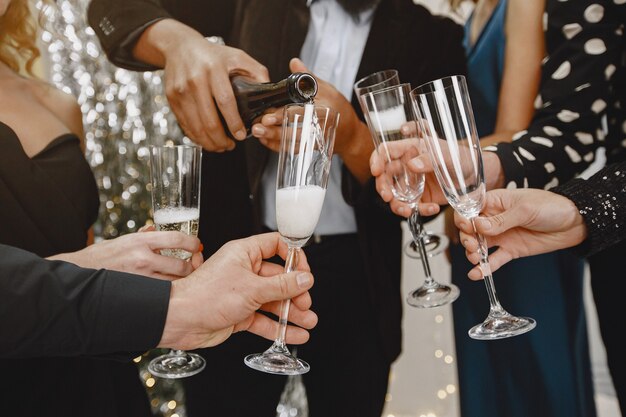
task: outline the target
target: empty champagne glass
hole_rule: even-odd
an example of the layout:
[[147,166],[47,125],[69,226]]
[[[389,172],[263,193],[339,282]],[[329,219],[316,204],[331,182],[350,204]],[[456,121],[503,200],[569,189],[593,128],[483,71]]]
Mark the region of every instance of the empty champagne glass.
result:
[[[285,272],[292,272],[298,263],[298,257],[302,247],[312,235],[319,219],[329,178],[336,129],[339,121],[339,114],[327,107],[307,103],[289,105],[285,107],[283,116],[276,188],[276,218],[279,232],[289,247],[285,265]],[[291,355],[285,343],[285,336],[287,325],[290,300],[284,300],[280,306],[279,330],[272,346],[264,352],[246,356],[244,362],[254,369],[273,374],[294,375],[306,373],[310,368],[306,362]]]
[[[484,177],[482,155],[466,84],[464,76],[452,76],[433,81],[415,88],[411,95],[421,127],[421,132],[425,137],[436,177],[447,200],[456,212],[470,220],[475,230],[475,220],[483,208],[486,189]],[[486,340],[499,339],[519,335],[532,330],[537,323],[531,318],[513,316],[502,307],[497,297],[488,259],[488,247],[485,239],[481,234],[475,233],[479,244],[480,264],[490,303],[490,310],[485,321],[469,329],[469,336],[475,339]]]
[[365,117],[378,153],[385,161],[385,175],[392,186],[392,192],[395,198],[409,205],[411,209],[411,214],[408,219],[409,228],[417,247],[421,254],[420,258],[425,276],[424,284],[409,293],[406,299],[411,306],[424,308],[435,307],[451,303],[458,297],[460,292],[457,286],[440,283],[433,279],[425,246],[423,228],[419,213],[419,201],[424,189],[424,175],[411,172],[407,166],[408,162],[419,154],[420,143],[423,139],[418,139],[416,119],[410,97],[410,85],[405,83],[370,92],[361,96],[365,110]]
[[[153,214],[154,222],[157,230],[179,231],[189,235],[197,236],[199,224],[199,212],[202,150],[200,146],[191,144],[174,146],[150,146],[150,162]],[[194,375],[203,370],[205,366],[205,361],[200,355],[179,350],[173,350],[152,360],[147,368],[153,375],[164,378],[181,378]],[[191,259],[191,253],[181,249],[163,249],[160,254],[186,260]]]
[[[388,69],[375,72],[357,81],[354,85],[354,91],[362,110],[365,116],[366,110],[364,106],[363,96],[368,93],[392,86],[399,85],[400,81],[398,71],[394,69]],[[423,247],[429,257],[437,255],[444,251],[448,246],[449,240],[445,234],[436,233],[425,229],[422,224],[421,216],[418,220],[420,225],[422,237]],[[404,250],[405,254],[412,258],[419,259],[421,250],[417,245],[415,239],[413,239],[405,245]]]

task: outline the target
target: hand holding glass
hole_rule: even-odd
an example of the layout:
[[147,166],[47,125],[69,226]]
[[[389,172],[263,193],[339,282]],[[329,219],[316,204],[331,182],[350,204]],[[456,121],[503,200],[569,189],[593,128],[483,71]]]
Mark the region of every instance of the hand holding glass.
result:
[[422,140],[417,138],[417,123],[410,97],[410,84],[400,84],[361,95],[365,111],[365,117],[375,144],[376,150],[385,163],[384,175],[388,178],[394,198],[409,205],[412,211],[408,221],[410,231],[419,251],[425,277],[423,285],[412,291],[407,297],[407,303],[415,307],[425,308],[441,306],[453,302],[459,295],[459,288],[452,284],[448,285],[439,283],[433,279],[424,241],[425,235],[419,213],[419,201],[424,189],[424,175],[411,172],[407,167],[408,161],[420,154],[419,150]]
[[[150,162],[153,214],[156,230],[179,231],[197,237],[199,222],[200,180],[201,161],[202,153],[201,147],[194,145],[180,145],[176,146],[150,146]],[[179,350],[172,350],[168,354],[159,356],[150,362],[148,369],[153,375],[164,378],[181,378],[194,375],[203,370],[205,366],[205,360],[199,355]],[[191,258],[192,254],[182,249],[163,249],[160,254],[186,260]]]
[[[474,221],[483,208],[486,189],[483,170],[482,154],[464,76],[452,76],[430,82],[414,89],[411,93],[412,100],[421,125],[421,132],[426,137],[429,153],[437,179],[449,203],[457,213],[469,219],[476,230]],[[536,326],[536,322],[530,318],[513,316],[502,307],[497,297],[488,259],[488,247],[482,234],[476,233],[476,238],[479,243],[480,265],[490,302],[490,310],[484,322],[469,329],[469,336],[475,339],[488,340],[504,338],[522,334],[531,330]]]
[[[302,247],[312,235],[319,219],[329,178],[335,135],[340,115],[330,108],[309,104],[293,104],[285,107],[283,117],[276,189],[276,211],[278,231],[289,247],[284,272],[292,272],[298,263],[298,257]],[[272,346],[264,352],[246,356],[244,362],[254,369],[273,374],[294,375],[306,373],[310,368],[308,364],[292,355],[285,344],[285,335],[290,304],[290,300],[285,300],[281,303],[278,334]]]
[[[394,69],[388,69],[375,72],[357,81],[354,85],[354,91],[363,112],[366,117],[367,110],[365,104],[364,95],[389,87],[399,85],[400,81],[398,71]],[[439,254],[447,248],[449,241],[446,235],[425,230],[422,223],[422,219],[420,216],[418,220],[421,230],[423,246],[429,258]],[[421,256],[421,249],[417,245],[417,241],[413,238],[404,248],[405,253],[408,257],[419,259]]]

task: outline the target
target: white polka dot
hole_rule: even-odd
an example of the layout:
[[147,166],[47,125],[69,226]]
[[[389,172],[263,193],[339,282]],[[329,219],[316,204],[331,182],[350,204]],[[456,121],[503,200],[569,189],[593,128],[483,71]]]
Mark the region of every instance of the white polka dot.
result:
[[579,114],[575,112],[573,112],[569,110],[563,109],[557,114],[557,118],[563,122],[567,123],[575,120],[579,118]]
[[556,186],[558,186],[559,183],[557,178],[554,178],[544,186],[545,191],[546,190],[548,190]]
[[557,128],[552,126],[545,126],[544,125],[543,130],[547,135],[552,136],[562,136],[562,132]]
[[586,154],[585,154],[583,158],[586,162],[591,162],[593,161],[595,156],[594,152],[590,152]]
[[605,77],[608,81],[610,79],[616,70],[616,66],[612,64],[609,64],[605,70]]
[[593,143],[594,139],[592,134],[584,132],[576,132],[575,135],[580,143],[584,144],[585,145],[589,145]]
[[620,27],[615,30],[615,34],[621,36],[623,33],[623,27]]
[[522,156],[526,159],[530,161],[535,161],[536,159],[530,152],[525,149],[521,147],[519,147],[518,150],[521,155]]
[[604,9],[601,5],[597,4],[593,4],[586,8],[584,16],[587,21],[591,23],[598,23],[603,18],[604,14]]
[[522,161],[517,152],[514,152],[513,154],[516,159],[520,165],[524,165],[523,161]]
[[602,128],[598,128],[596,131],[597,140],[602,141],[604,140],[606,135],[604,129]]
[[575,163],[577,163],[581,161],[581,158],[579,154],[572,148],[568,145],[564,148],[570,159],[571,161]]
[[603,100],[599,99],[595,101],[594,102],[591,107],[591,110],[597,114],[603,111],[606,107],[606,102]]
[[525,134],[529,132],[527,130],[523,130],[516,133],[512,136],[512,141],[515,141],[519,139],[525,135]]
[[626,120],[622,125],[622,130],[625,134],[626,132]]
[[563,26],[562,30],[564,35],[567,39],[571,39],[583,30],[580,24],[576,23],[571,23]]
[[489,145],[482,149],[485,151],[490,151],[492,152],[497,151],[497,146],[493,145]]
[[551,173],[555,171],[556,168],[555,167],[553,163],[549,162],[544,164],[544,167],[547,173]]
[[591,84],[590,83],[586,83],[584,84],[583,84],[575,88],[575,92],[576,90],[577,92],[581,91],[586,88],[590,87]]
[[529,188],[529,185],[527,177],[524,177],[523,184],[523,188]]
[[531,137],[531,141],[540,145],[548,147],[553,147],[553,143],[552,140],[546,138],[540,137]]
[[514,181],[510,181],[506,186],[507,189],[516,189],[517,187],[516,183]]
[[621,142],[621,146],[625,148],[626,148],[626,139],[625,139]]
[[544,33],[547,29],[548,25],[548,17],[549,19],[548,13],[544,12],[542,16],[542,21],[543,29]]
[[618,5],[621,5],[626,3],[626,0],[614,0],[614,3]]
[[538,94],[535,99],[534,103],[534,107],[535,109],[539,109],[542,107],[543,103],[542,98],[540,94]]
[[564,61],[559,67],[552,75],[552,78],[558,80],[562,79],[566,77],[570,74],[571,70],[571,65],[569,61]]
[[588,40],[585,44],[584,47],[585,52],[591,55],[599,55],[605,52],[606,51],[606,47],[603,40],[602,40],[598,38]]

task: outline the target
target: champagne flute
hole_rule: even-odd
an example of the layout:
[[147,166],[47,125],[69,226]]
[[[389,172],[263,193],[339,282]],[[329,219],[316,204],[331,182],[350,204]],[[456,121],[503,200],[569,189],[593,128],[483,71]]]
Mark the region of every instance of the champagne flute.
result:
[[483,208],[486,189],[484,177],[482,155],[466,84],[464,76],[452,76],[433,81],[415,88],[410,94],[421,126],[421,131],[426,137],[427,144],[436,177],[447,200],[454,210],[471,221],[479,244],[480,264],[490,303],[489,313],[485,321],[469,329],[469,336],[475,339],[484,340],[499,339],[523,334],[533,329],[537,323],[531,318],[513,316],[502,307],[497,297],[488,259],[488,247],[484,237],[476,232],[475,220]]
[[[283,116],[276,188],[276,213],[278,230],[288,247],[288,253],[286,257],[285,272],[291,272],[296,268],[301,249],[312,235],[319,219],[329,178],[335,135],[339,119],[339,114],[327,107],[308,104],[292,104],[285,107]],[[264,352],[246,356],[244,362],[253,369],[273,374],[294,375],[306,373],[310,368],[308,364],[290,353],[285,342],[290,300],[283,300],[280,308],[279,329],[273,345]]]
[[424,141],[417,138],[417,123],[410,97],[411,88],[408,82],[370,92],[361,96],[365,110],[365,116],[373,138],[376,150],[385,162],[385,171],[383,175],[387,176],[395,198],[409,205],[412,210],[408,222],[412,237],[421,254],[420,258],[425,275],[424,284],[409,293],[406,299],[411,306],[422,308],[435,307],[451,303],[458,298],[460,291],[454,284],[447,285],[438,282],[433,278],[425,246],[423,228],[419,213],[419,201],[424,189],[424,175],[412,173],[407,167],[408,162],[419,154],[420,142]]
[[[384,88],[401,84],[400,83],[398,71],[394,69],[388,69],[375,72],[358,80],[354,85],[354,91],[362,110],[365,116],[366,111],[363,99],[364,95]],[[423,226],[421,216],[418,219],[422,237],[423,247],[429,257],[437,255],[444,251],[448,247],[449,241],[446,235],[426,230]],[[421,249],[417,245],[416,240],[413,239],[405,245],[404,250],[405,254],[410,257],[416,259],[420,258]]]
[[[202,147],[192,144],[173,146],[150,146],[150,162],[153,214],[156,230],[180,231],[189,235],[197,236],[199,223],[199,212]],[[170,352],[153,359],[147,368],[151,374],[164,378],[182,378],[194,375],[203,370],[205,366],[205,361],[200,355],[179,350],[171,350]],[[188,261],[192,255],[189,251],[173,248],[160,250],[162,255],[174,257]]]

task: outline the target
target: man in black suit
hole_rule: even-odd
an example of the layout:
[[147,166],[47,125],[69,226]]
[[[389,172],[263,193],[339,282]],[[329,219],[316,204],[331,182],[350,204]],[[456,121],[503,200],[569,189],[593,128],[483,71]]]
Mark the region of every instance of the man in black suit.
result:
[[[296,304],[290,315],[290,321],[303,327],[290,326],[286,336],[294,343],[303,343],[309,338],[305,328],[312,328],[318,319],[309,309],[312,301],[307,291],[314,282],[309,272],[282,273],[282,267],[262,261],[275,255],[286,256],[286,246],[275,232],[229,243],[187,277],[171,282],[117,271],[86,269],[67,262],[45,260],[29,252],[0,244],[0,358],[18,358],[56,356],[93,356],[116,357],[129,360],[141,352],[157,347],[184,349],[215,346],[228,338],[232,333],[245,330],[273,340],[278,324],[256,310],[277,311],[280,300],[292,298]],[[299,269],[309,270],[304,257]]]
[[[354,81],[370,73],[386,68],[397,68],[402,80],[415,86],[442,76],[466,72],[461,28],[453,22],[433,15],[410,0],[226,0],[222,1],[92,0],[88,17],[110,59],[118,65],[135,70],[165,68],[167,97],[185,133],[209,151],[203,157],[202,220],[199,235],[205,246],[205,256],[226,240],[275,227],[272,174],[276,156],[260,125],[253,126],[252,133],[260,139],[246,138],[229,82],[229,74],[243,74],[258,82],[285,78],[290,72],[309,69],[320,79],[316,103],[328,105],[341,113],[329,186],[319,224],[306,250],[311,268],[318,277],[314,295],[321,320],[308,343],[298,348],[298,355],[309,362],[312,370],[304,376],[310,417],[345,416],[380,417],[384,404],[390,366],[400,353],[402,304],[400,290],[401,236],[400,219],[391,213],[377,196],[367,163],[374,147],[352,91]],[[234,337],[220,348],[203,352],[210,371],[185,380],[189,416],[272,416],[286,380],[246,369],[241,362],[246,354],[262,351],[268,346],[246,337]],[[228,47],[207,42],[203,36],[222,36]],[[218,108],[228,126],[220,125]],[[299,55],[304,62],[290,61]]]

